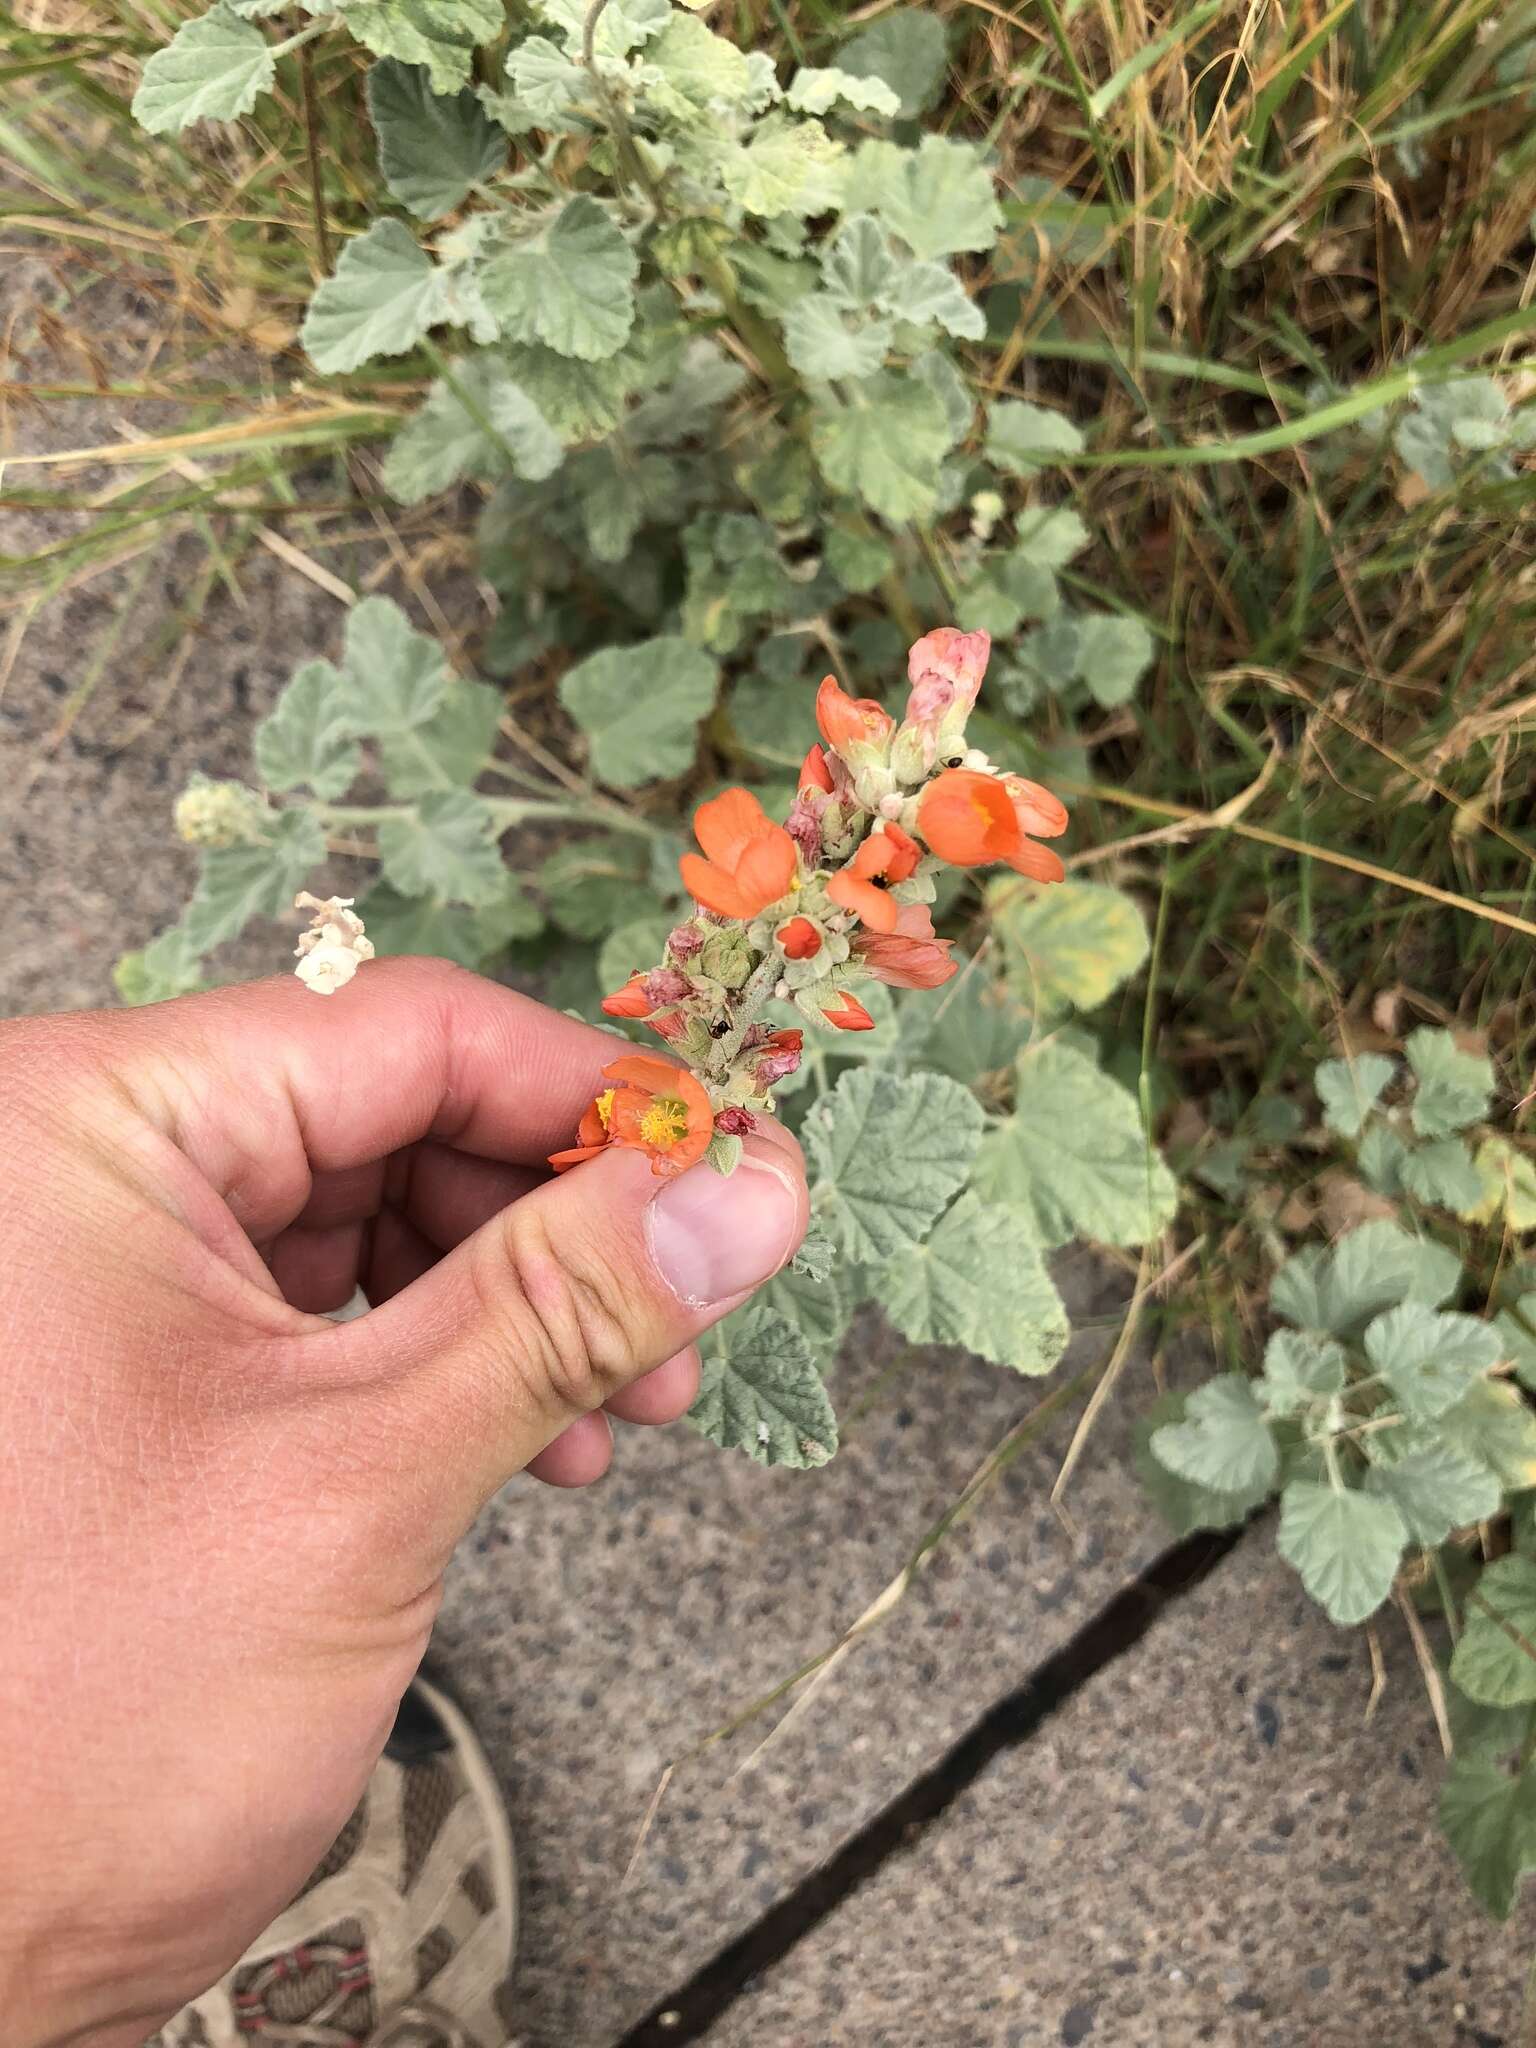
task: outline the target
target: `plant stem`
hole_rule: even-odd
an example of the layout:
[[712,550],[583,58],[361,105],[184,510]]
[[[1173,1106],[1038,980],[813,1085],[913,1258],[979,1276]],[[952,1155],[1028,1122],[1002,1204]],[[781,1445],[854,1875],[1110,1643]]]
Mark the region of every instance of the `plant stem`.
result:
[[325,216],[318,127],[318,113],[314,87],[312,51],[306,42],[300,54],[301,96],[312,212],[320,277],[328,277],[335,267]]
[[726,1079],[748,1032],[779,980],[782,965],[776,954],[770,954],[759,965],[743,988],[737,1003],[732,1028],[716,1045],[714,1057],[720,1080]]

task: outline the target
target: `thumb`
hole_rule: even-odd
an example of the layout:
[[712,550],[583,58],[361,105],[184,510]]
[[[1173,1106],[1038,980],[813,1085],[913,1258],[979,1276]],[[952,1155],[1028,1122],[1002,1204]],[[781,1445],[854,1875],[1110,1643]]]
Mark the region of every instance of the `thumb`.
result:
[[747,1138],[737,1170],[727,1178],[702,1163],[671,1179],[656,1178],[641,1152],[615,1146],[575,1170],[541,1185],[504,1209],[400,1295],[336,1333],[368,1350],[375,1375],[383,1364],[388,1387],[407,1412],[393,1419],[428,1456],[436,1443],[461,1496],[464,1519],[567,1426],[679,1352],[783,1267],[804,1235],[809,1207],[799,1148],[787,1132]]

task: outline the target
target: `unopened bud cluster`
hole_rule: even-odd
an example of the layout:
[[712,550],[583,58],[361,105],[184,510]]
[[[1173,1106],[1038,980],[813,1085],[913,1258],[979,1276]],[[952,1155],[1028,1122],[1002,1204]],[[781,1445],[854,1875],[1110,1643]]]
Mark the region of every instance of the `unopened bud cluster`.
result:
[[260,838],[267,813],[260,795],[238,782],[194,777],[176,801],[173,814],[175,834],[185,843],[209,849],[223,849]]

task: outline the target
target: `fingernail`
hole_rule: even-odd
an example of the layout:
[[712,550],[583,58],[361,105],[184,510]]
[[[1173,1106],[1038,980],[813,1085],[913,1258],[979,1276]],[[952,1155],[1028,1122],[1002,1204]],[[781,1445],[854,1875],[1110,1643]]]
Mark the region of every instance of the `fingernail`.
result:
[[705,1164],[692,1168],[660,1190],[647,1211],[650,1245],[655,1264],[668,1285],[690,1307],[709,1307],[761,1284],[778,1271],[793,1248],[799,1220],[799,1199],[791,1179],[768,1163],[747,1156],[727,1178]]

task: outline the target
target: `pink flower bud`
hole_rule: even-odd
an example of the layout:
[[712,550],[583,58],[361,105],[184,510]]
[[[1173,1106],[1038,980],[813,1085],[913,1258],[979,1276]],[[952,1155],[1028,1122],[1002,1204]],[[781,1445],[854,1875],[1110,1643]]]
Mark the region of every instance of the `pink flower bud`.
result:
[[701,949],[704,943],[704,935],[695,922],[685,922],[673,929],[668,938],[667,949],[674,959],[684,963],[693,958]]
[[751,1113],[740,1107],[729,1107],[718,1112],[714,1119],[714,1128],[718,1133],[742,1137],[753,1134],[756,1129],[756,1123]]
[[990,637],[986,632],[964,633],[953,627],[940,627],[914,644],[909,653],[909,679],[912,686],[906,711],[909,724],[933,728],[955,707],[968,711],[977,698],[990,654]]
[[663,967],[647,973],[643,978],[644,992],[654,1008],[684,1000],[693,992],[692,985],[687,976],[675,968]]

